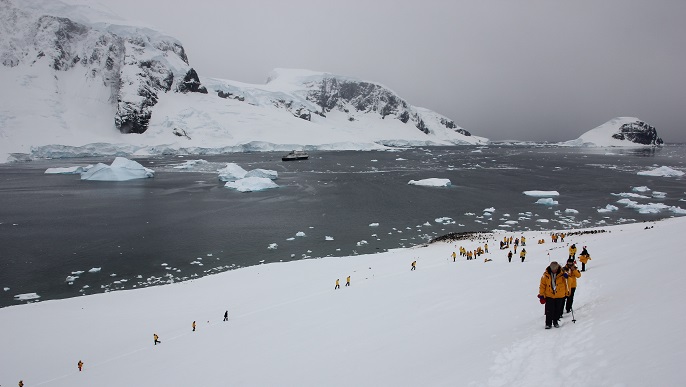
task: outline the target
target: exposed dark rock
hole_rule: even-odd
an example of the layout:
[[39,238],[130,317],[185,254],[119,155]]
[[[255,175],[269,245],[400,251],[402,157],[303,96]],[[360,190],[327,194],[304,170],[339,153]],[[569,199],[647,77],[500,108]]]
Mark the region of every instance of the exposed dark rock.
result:
[[180,137],[185,137],[190,140],[191,138],[184,129],[176,128],[173,129],[173,134]]
[[206,94],[208,93],[207,89],[200,83],[199,77],[196,71],[192,67],[184,77],[182,82],[178,86],[178,91],[183,93],[192,92],[197,92],[201,93]]
[[642,121],[634,121],[636,122],[627,123],[621,126],[618,132],[611,137],[620,140],[627,140],[637,144],[650,145],[663,145],[663,140],[658,136],[655,128]]

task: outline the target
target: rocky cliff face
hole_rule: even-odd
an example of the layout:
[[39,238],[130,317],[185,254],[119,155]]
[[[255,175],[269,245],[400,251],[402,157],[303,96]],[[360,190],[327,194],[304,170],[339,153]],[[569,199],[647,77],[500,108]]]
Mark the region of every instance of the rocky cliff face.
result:
[[1,0],[0,7],[0,63],[6,67],[29,66],[49,66],[54,72],[55,80],[69,73],[78,73],[109,88],[111,102],[116,103],[115,126],[123,133],[142,133],[146,130],[159,94],[171,91],[180,92],[207,92],[201,84],[197,73],[190,67],[183,46],[175,39],[133,27],[99,23],[95,24],[82,23],[57,15],[45,14],[43,10],[24,9],[22,1]]
[[[430,133],[430,129],[416,110],[404,100],[391,91],[377,84],[362,81],[339,79],[334,76],[325,76],[320,80],[309,84],[311,89],[307,94],[307,99],[320,107],[322,115],[334,109],[347,113],[356,112],[379,114],[382,118],[396,119],[404,123],[410,122],[419,130],[427,134]],[[472,135],[465,130],[458,127],[453,121],[443,117],[440,123],[447,128],[467,136]]]
[[612,138],[619,140],[627,140],[636,144],[649,145],[663,145],[663,140],[658,136],[655,128],[642,121],[638,120],[637,121],[626,123],[620,127],[618,132],[612,135]]

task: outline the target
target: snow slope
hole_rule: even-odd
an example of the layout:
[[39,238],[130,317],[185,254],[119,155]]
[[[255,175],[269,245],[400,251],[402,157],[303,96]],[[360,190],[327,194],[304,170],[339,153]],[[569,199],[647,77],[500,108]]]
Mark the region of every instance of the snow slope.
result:
[[658,137],[655,129],[638,118],[634,117],[617,117],[591,130],[586,132],[576,139],[560,143],[561,145],[574,146],[603,147],[634,147],[662,145],[662,139]]
[[[678,240],[686,230],[686,216],[658,222],[605,227],[603,233],[566,236],[565,243],[553,244],[545,232],[527,232],[527,261],[507,263],[506,252],[495,247],[504,235],[521,236],[520,232],[489,235],[491,263],[480,259],[451,261],[450,254],[460,246],[471,250],[485,241],[438,242],[430,245],[372,255],[307,260],[247,267],[183,283],[0,308],[1,385],[15,385],[21,378],[27,386],[230,386],[372,386],[389,385],[412,386],[680,386],[686,377],[686,334],[686,312],[677,301],[686,264]],[[560,329],[544,330],[543,307],[536,298],[540,278],[550,259],[564,262],[570,243],[587,246],[592,258],[578,282],[575,304],[576,323],[566,314]],[[334,281],[351,275],[351,285],[334,291]],[[161,345],[153,346],[152,333],[160,334]],[[78,372],[75,364],[83,359],[84,372]],[[417,270],[410,272],[411,261],[417,260]],[[191,322],[198,322],[197,332],[191,332]],[[231,319],[221,321],[227,308]],[[546,244],[534,243],[544,237]]]

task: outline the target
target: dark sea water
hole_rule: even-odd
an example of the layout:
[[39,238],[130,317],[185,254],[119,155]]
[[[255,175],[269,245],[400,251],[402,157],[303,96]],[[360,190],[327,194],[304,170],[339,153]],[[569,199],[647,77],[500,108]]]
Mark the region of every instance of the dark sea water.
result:
[[[44,175],[46,168],[92,164],[98,162],[110,163],[112,159],[59,159],[0,165],[0,307],[26,302],[15,300],[15,295],[38,292],[40,301],[180,281],[244,266],[299,259],[372,253],[421,244],[449,232],[504,230],[547,230],[577,228],[656,220],[677,215],[686,205],[686,177],[645,177],[636,173],[664,165],[686,172],[686,146],[678,145],[655,149],[587,149],[534,146],[495,145],[483,147],[416,148],[381,152],[332,151],[311,152],[309,161],[281,162],[281,153],[250,153],[203,157],[158,157],[135,160],[156,171],[155,178],[122,182],[81,181],[78,175]],[[232,161],[247,170],[258,168],[277,170],[279,188],[246,194],[225,188],[215,170]],[[646,215],[618,203],[620,193],[628,193],[640,185],[665,194],[663,198],[631,199],[641,204],[660,203],[673,208]],[[522,194],[528,190],[557,190],[561,194],[554,198],[559,204],[550,206],[534,203],[539,199]],[[452,187],[442,188],[408,185],[408,181],[443,177],[451,180]],[[201,158],[209,162],[189,171],[172,168],[186,161]],[[613,212],[597,212],[609,204],[619,208]]]

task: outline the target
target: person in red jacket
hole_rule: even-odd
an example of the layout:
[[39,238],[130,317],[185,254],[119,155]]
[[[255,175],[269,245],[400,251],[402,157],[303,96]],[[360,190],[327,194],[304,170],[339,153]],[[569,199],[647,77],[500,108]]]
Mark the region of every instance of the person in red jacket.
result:
[[552,325],[557,328],[559,327],[558,321],[561,317],[564,306],[565,298],[568,294],[567,279],[564,275],[559,264],[554,260],[546,269],[542,276],[540,281],[538,298],[545,304],[545,328],[550,329]]

